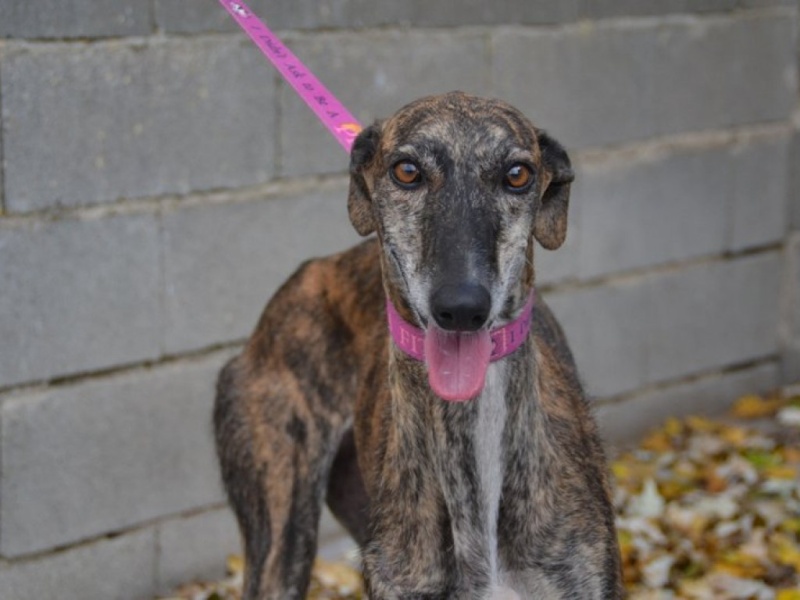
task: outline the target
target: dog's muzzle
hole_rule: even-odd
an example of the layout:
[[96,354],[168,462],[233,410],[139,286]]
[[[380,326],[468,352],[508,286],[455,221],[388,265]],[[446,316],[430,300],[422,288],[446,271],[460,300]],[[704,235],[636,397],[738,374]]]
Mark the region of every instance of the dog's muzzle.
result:
[[452,401],[464,401],[476,397],[483,389],[489,362],[499,360],[517,350],[526,340],[530,330],[534,297],[532,292],[520,314],[512,322],[490,331],[484,327],[471,331],[462,331],[447,330],[432,321],[425,331],[405,322],[387,297],[386,310],[390,333],[396,347],[411,357],[426,363],[431,389],[441,398]]

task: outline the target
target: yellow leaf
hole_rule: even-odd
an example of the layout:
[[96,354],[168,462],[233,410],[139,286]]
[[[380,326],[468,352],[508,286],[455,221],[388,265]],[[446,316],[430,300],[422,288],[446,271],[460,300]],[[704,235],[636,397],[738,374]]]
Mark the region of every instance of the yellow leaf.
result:
[[791,518],[785,520],[779,525],[779,529],[787,532],[796,534],[800,534],[800,518]]
[[692,461],[685,459],[676,462],[673,467],[673,471],[675,476],[687,482],[692,482],[700,476],[697,466]]
[[798,472],[794,467],[787,465],[771,465],[764,468],[763,472],[767,477],[777,479],[786,479],[790,480],[798,477]]
[[752,558],[742,554],[734,552],[724,557],[722,561],[715,563],[712,568],[712,572],[717,573],[724,573],[745,579],[762,577],[766,572],[764,566]]
[[788,536],[781,534],[776,534],[771,541],[771,552],[775,560],[780,563],[785,565],[792,566],[796,571],[800,571],[800,549]]
[[755,419],[774,415],[777,411],[785,402],[781,399],[764,399],[756,395],[746,395],[737,400],[730,412],[735,417],[745,419]]
[[230,574],[238,574],[244,572],[244,561],[242,556],[232,554],[227,557],[226,563],[227,569]]
[[619,480],[628,480],[631,475],[631,470],[629,466],[625,463],[621,461],[614,461],[611,465],[611,470],[615,478]]
[[800,600],[800,589],[786,589],[782,590],[779,590],[776,595],[775,600]]
[[672,449],[672,443],[670,437],[663,431],[655,431],[646,436],[644,440],[643,439],[640,445],[643,449],[658,452],[665,452]]
[[318,558],[314,561],[313,573],[317,580],[325,587],[334,589],[341,594],[351,594],[361,589],[361,576],[359,572],[346,564],[329,562]]
[[695,489],[691,484],[677,481],[665,481],[659,483],[659,490],[663,497],[668,501],[675,500],[681,497],[688,492]]
[[647,477],[651,477],[656,469],[656,465],[636,460],[627,455],[620,459],[612,462],[611,469],[618,485],[638,489],[640,485]]
[[728,426],[721,429],[720,435],[724,441],[733,446],[738,448],[743,446],[749,436],[748,431],[740,427]]
[[718,424],[704,417],[698,416],[688,416],[686,419],[686,423],[689,428],[697,432],[703,432],[710,433],[715,431],[721,427]]
[[683,425],[679,419],[673,417],[669,417],[666,421],[664,425],[663,430],[666,434],[672,437],[676,437],[680,435],[683,431]]
[[718,473],[717,466],[712,464],[707,467],[704,479],[705,479],[705,489],[710,492],[717,493],[724,491],[728,486],[728,481]]
[[800,463],[800,448],[790,447],[788,446],[781,449],[781,452],[786,462],[791,463]]

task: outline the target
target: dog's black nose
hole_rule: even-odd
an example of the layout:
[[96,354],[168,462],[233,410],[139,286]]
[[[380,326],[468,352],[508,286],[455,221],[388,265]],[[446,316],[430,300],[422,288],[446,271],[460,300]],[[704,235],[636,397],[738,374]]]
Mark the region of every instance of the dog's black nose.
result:
[[438,288],[431,297],[431,307],[435,321],[442,329],[454,331],[476,331],[484,325],[488,317],[491,306],[491,298],[487,289],[479,284],[465,283],[456,285],[445,284]]

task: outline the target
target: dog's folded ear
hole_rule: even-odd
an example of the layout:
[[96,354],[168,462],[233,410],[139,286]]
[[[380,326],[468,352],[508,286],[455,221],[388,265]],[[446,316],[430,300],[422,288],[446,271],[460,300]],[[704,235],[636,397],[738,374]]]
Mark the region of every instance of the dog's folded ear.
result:
[[544,248],[552,250],[562,245],[566,237],[568,208],[571,183],[574,179],[574,172],[568,155],[560,143],[551,137],[546,132],[539,130],[537,134],[543,165],[549,179],[541,192],[541,201],[534,219],[533,232],[535,238]]
[[348,195],[348,210],[350,219],[355,229],[360,235],[365,236],[375,231],[377,223],[374,215],[372,203],[372,187],[374,182],[369,172],[376,156],[381,134],[381,124],[377,122],[362,131],[355,140],[351,149],[349,194]]

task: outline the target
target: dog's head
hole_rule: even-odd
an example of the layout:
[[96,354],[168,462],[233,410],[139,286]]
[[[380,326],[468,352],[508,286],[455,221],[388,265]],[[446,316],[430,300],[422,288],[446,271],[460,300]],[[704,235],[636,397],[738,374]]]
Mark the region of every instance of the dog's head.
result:
[[384,280],[387,294],[404,316],[426,330],[426,335],[443,331],[479,334],[514,318],[524,305],[533,284],[533,239],[549,250],[561,246],[566,235],[569,188],[574,176],[568,156],[559,143],[532,125],[520,112],[506,103],[455,92],[414,101],[385,121],[369,126],[355,140],[351,155],[351,179],[348,205],[351,221],[361,236],[377,231],[383,251]]

